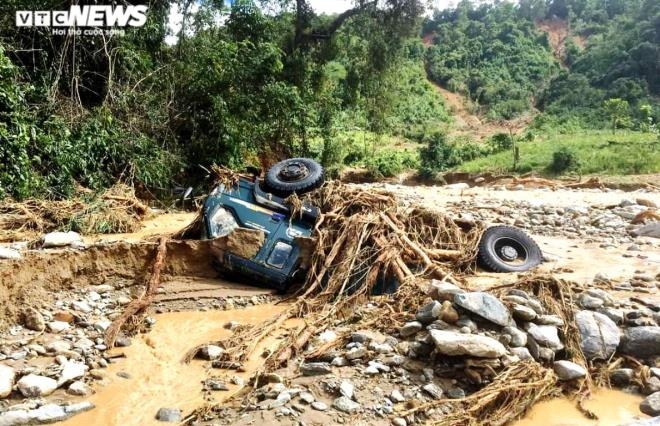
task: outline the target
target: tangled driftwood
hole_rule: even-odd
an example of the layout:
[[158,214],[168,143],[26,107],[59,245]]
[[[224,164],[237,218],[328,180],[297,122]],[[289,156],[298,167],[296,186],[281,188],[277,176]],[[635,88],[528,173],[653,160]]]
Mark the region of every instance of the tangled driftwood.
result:
[[74,230],[84,234],[97,233],[112,233],[133,232],[139,229],[142,221],[148,214],[149,208],[137,199],[133,189],[123,184],[117,184],[96,197],[92,198],[80,195],[69,200],[30,199],[22,202],[10,201],[1,201],[0,206],[0,241],[13,241],[25,236],[30,237],[35,234],[59,230]]

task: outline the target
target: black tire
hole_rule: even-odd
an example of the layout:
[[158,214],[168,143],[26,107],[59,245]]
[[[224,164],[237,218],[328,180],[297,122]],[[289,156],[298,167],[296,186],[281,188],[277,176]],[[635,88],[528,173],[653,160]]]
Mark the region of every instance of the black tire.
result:
[[493,226],[484,231],[479,244],[478,255],[478,262],[485,268],[495,272],[523,272],[538,266],[542,261],[542,254],[540,249],[534,240],[524,232],[516,227],[506,226]]
[[268,170],[265,180],[267,187],[280,196],[287,196],[293,193],[302,194],[308,192],[321,186],[324,181],[324,172],[323,168],[320,164],[313,160],[305,158],[291,158],[277,163]]

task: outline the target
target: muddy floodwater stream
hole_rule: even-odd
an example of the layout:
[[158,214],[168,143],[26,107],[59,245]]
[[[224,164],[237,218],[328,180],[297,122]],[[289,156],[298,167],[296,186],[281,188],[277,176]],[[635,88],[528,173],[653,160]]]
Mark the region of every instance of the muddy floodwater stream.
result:
[[564,399],[554,399],[536,404],[524,418],[514,423],[514,426],[618,426],[627,424],[638,418],[647,418],[638,408],[643,397],[626,393],[619,390],[609,389],[598,389],[590,399],[584,402],[584,406],[598,416],[597,420],[587,419],[576,407],[575,401]]
[[[202,383],[208,376],[204,361],[194,360],[187,365],[181,362],[186,352],[197,345],[228,337],[230,332],[222,326],[229,321],[236,321],[242,324],[257,324],[272,317],[285,309],[283,305],[262,305],[239,310],[196,312],[175,312],[155,315],[156,323],[151,332],[135,337],[131,346],[119,349],[126,354],[126,358],[110,366],[107,372],[108,385],[96,387],[97,393],[89,398],[97,408],[72,418],[62,424],[79,426],[100,425],[138,425],[161,424],[154,419],[159,407],[180,408],[185,415],[205,404],[202,391]],[[245,365],[247,372],[235,374],[247,380],[251,373],[261,365],[261,358],[255,358]],[[213,393],[218,402],[230,396],[240,388],[227,382],[230,391]],[[118,372],[128,373],[128,379],[116,376]]]
[[[86,426],[94,424],[113,425],[156,425],[155,415],[160,407],[180,408],[184,415],[205,404],[201,382],[210,376],[203,361],[194,360],[189,364],[183,364],[181,360],[185,353],[196,345],[228,337],[230,332],[222,326],[229,321],[236,321],[243,324],[256,324],[266,320],[281,312],[286,307],[269,304],[238,310],[198,312],[175,312],[156,315],[156,324],[150,332],[134,338],[131,346],[120,349],[127,357],[112,365],[107,371],[107,385],[97,387],[97,393],[90,398],[97,408],[72,418],[63,424],[75,426]],[[601,389],[584,405],[599,416],[599,420],[588,420],[575,407],[575,403],[565,399],[558,399],[539,403],[521,420],[515,426],[549,425],[556,426],[600,426],[625,424],[641,414],[637,408],[642,398],[619,391]],[[258,356],[246,364],[246,373],[235,373],[246,380],[262,362]],[[240,387],[228,383],[230,391],[214,393],[215,401],[220,402],[234,394]],[[127,379],[117,376],[118,371],[128,373]],[[262,344],[266,347],[274,342],[274,338]]]

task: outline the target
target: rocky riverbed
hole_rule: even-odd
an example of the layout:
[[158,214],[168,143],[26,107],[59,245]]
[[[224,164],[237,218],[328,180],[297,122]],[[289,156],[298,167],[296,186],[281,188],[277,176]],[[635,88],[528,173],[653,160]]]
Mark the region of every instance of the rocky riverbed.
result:
[[[355,330],[354,318],[383,312],[386,301],[375,300],[344,320],[337,320],[318,332],[305,352],[289,367],[261,377],[248,398],[238,398],[198,418],[197,423],[228,424],[282,423],[287,424],[342,424],[357,420],[366,424],[416,424],[445,415],[451,404],[414,411],[418,407],[438,401],[468,399],[492,382],[499,373],[522,363],[533,363],[552,369],[554,378],[566,386],[578,386],[587,376],[641,396],[640,418],[660,415],[660,296],[660,239],[653,238],[654,224],[632,223],[640,214],[653,211],[660,200],[657,192],[521,191],[421,188],[386,185],[403,203],[428,205],[460,218],[520,226],[541,241],[548,262],[540,269],[558,276],[575,269],[584,277],[573,290],[576,329],[571,329],[563,317],[555,315],[539,296],[511,285],[526,277],[503,273],[484,284],[479,279],[494,275],[478,273],[470,287],[461,289],[442,282],[428,282],[420,308],[406,313],[406,319],[395,329],[382,325]],[[86,423],[102,421],[92,413],[100,411],[109,424],[127,424],[130,414],[120,422],[110,419],[116,406],[101,407],[103,391],[142,377],[130,357],[123,357],[136,338],[122,334],[113,349],[105,346],[103,336],[107,327],[140,292],[139,280],[108,276],[85,278],[93,285],[63,285],[43,298],[26,298],[19,317],[0,334],[0,425],[56,422],[81,413]],[[183,311],[210,311],[249,308],[278,300],[269,292],[225,285],[211,279],[169,279],[164,281],[148,320],[139,327],[146,337],[160,313]],[[258,362],[240,374],[224,368],[221,347],[208,347],[199,363],[210,372],[190,386],[198,391],[195,401],[217,403],[249,382],[250,372],[259,367]],[[176,403],[176,398],[151,403],[139,422],[179,421],[189,415],[193,405]],[[25,245],[17,244],[0,262],[15,262],[27,252]],[[583,364],[568,351],[577,341],[588,362]],[[174,327],[168,332],[183,342],[191,332]],[[596,373],[606,361],[618,360],[606,375]],[[234,325],[225,321],[214,326],[230,335]],[[88,252],[89,245],[77,242],[71,252]],[[151,397],[148,386],[140,386],[138,398]],[[557,256],[558,249],[547,242],[564,244],[566,249]],[[121,386],[117,392],[133,392],[133,386]],[[331,349],[310,357],[314,351],[325,346]],[[488,288],[505,284],[495,292]],[[128,406],[133,413],[141,408]]]

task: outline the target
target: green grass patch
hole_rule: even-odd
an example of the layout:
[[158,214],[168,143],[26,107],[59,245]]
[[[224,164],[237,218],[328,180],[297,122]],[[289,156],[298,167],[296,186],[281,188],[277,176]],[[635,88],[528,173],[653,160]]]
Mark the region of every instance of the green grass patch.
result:
[[509,150],[463,163],[456,170],[476,173],[481,172],[516,172],[521,173],[532,172],[549,176],[557,175],[557,168],[551,166],[557,157],[556,152],[570,152],[575,158],[575,166],[567,169],[559,174],[577,173],[583,174],[624,175],[660,172],[660,139],[654,133],[628,132],[620,131],[615,135],[606,131],[593,131],[581,133],[539,136],[534,142],[518,142],[520,153],[520,159],[516,170],[513,169],[513,152]]

